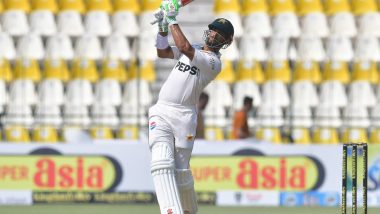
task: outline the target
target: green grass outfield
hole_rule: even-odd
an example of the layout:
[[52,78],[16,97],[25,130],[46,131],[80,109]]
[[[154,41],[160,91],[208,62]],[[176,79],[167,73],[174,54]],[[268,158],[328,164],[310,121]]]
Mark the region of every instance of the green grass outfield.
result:
[[[149,204],[147,205],[44,205],[22,206],[0,206],[0,213],[3,214],[159,214],[158,206]],[[225,207],[207,206],[201,205],[198,214],[256,214],[254,213],[263,214],[267,213],[271,214],[339,214],[339,208],[304,207],[297,208],[283,207]],[[380,213],[380,208],[371,208],[368,213],[373,214]]]

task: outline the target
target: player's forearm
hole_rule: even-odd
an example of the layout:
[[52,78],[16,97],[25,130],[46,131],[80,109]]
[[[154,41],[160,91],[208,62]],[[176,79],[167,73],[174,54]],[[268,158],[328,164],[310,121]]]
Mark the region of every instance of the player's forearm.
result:
[[183,33],[179,26],[180,25],[174,24],[169,26],[176,46],[179,50],[181,52],[190,58],[190,60],[192,60],[194,56],[194,49]]
[[169,58],[173,59],[174,57],[173,51],[172,50],[168,43],[168,39],[167,37],[168,33],[166,32],[159,32],[159,34],[157,36],[156,46],[157,48],[157,56],[161,58]]

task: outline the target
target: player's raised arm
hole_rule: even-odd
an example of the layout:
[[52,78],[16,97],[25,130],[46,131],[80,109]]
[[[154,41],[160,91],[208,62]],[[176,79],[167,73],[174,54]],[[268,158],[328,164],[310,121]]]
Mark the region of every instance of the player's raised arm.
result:
[[179,0],[164,0],[161,5],[161,9],[164,13],[164,21],[165,23],[165,19],[168,24],[170,29],[176,46],[181,53],[185,55],[191,60],[192,60],[194,56],[195,50],[185,36],[180,28],[176,19],[177,14],[178,16],[180,5],[178,1]]
[[158,23],[158,31],[156,43],[157,52],[157,56],[161,58],[168,58],[173,59],[174,57],[174,55],[172,49],[169,45],[168,40],[168,24],[164,16],[164,11],[161,10],[155,14],[155,17]]

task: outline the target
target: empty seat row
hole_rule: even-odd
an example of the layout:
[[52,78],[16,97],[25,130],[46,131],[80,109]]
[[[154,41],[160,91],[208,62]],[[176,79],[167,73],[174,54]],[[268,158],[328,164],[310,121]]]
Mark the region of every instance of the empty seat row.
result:
[[[96,82],[94,91],[89,80],[79,79],[69,81],[65,88],[61,81],[57,79],[47,79],[41,82],[38,86],[38,93],[36,92],[34,84],[31,80],[20,79],[13,81],[10,85],[9,94],[4,81],[0,81],[0,106],[3,107],[8,105],[25,106],[29,107],[33,105],[42,106],[59,106],[63,105],[84,106],[96,105],[117,106],[131,106],[135,108],[144,108],[148,106],[152,103],[152,95],[147,81],[134,79],[130,80],[123,84],[123,89],[117,80],[109,79],[104,79]],[[7,110],[15,110],[11,107],[8,107]]]

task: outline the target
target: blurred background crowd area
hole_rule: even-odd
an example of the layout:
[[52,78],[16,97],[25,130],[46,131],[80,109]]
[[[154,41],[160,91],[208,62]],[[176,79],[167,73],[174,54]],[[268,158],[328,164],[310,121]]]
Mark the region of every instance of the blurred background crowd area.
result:
[[[379,44],[380,26],[379,2],[374,0],[268,0],[196,0],[180,10],[179,20],[180,25],[190,42],[202,44],[203,33],[209,23],[217,17],[223,17],[231,21],[235,28],[234,41],[230,47],[222,51],[223,72],[204,90],[210,97],[204,113],[205,140],[230,140],[233,114],[242,108],[244,96],[253,97],[253,109],[249,112],[248,124],[254,139],[276,143],[318,143],[361,142],[380,143],[380,97],[379,74],[380,48]],[[156,102],[159,90],[176,61],[157,59],[155,45],[157,25],[150,25],[162,0],[0,0],[0,93],[1,135],[2,141],[17,142],[47,142],[51,143],[65,141],[65,131],[70,130],[88,132],[93,139],[124,139],[135,140],[147,135],[147,109]]]

